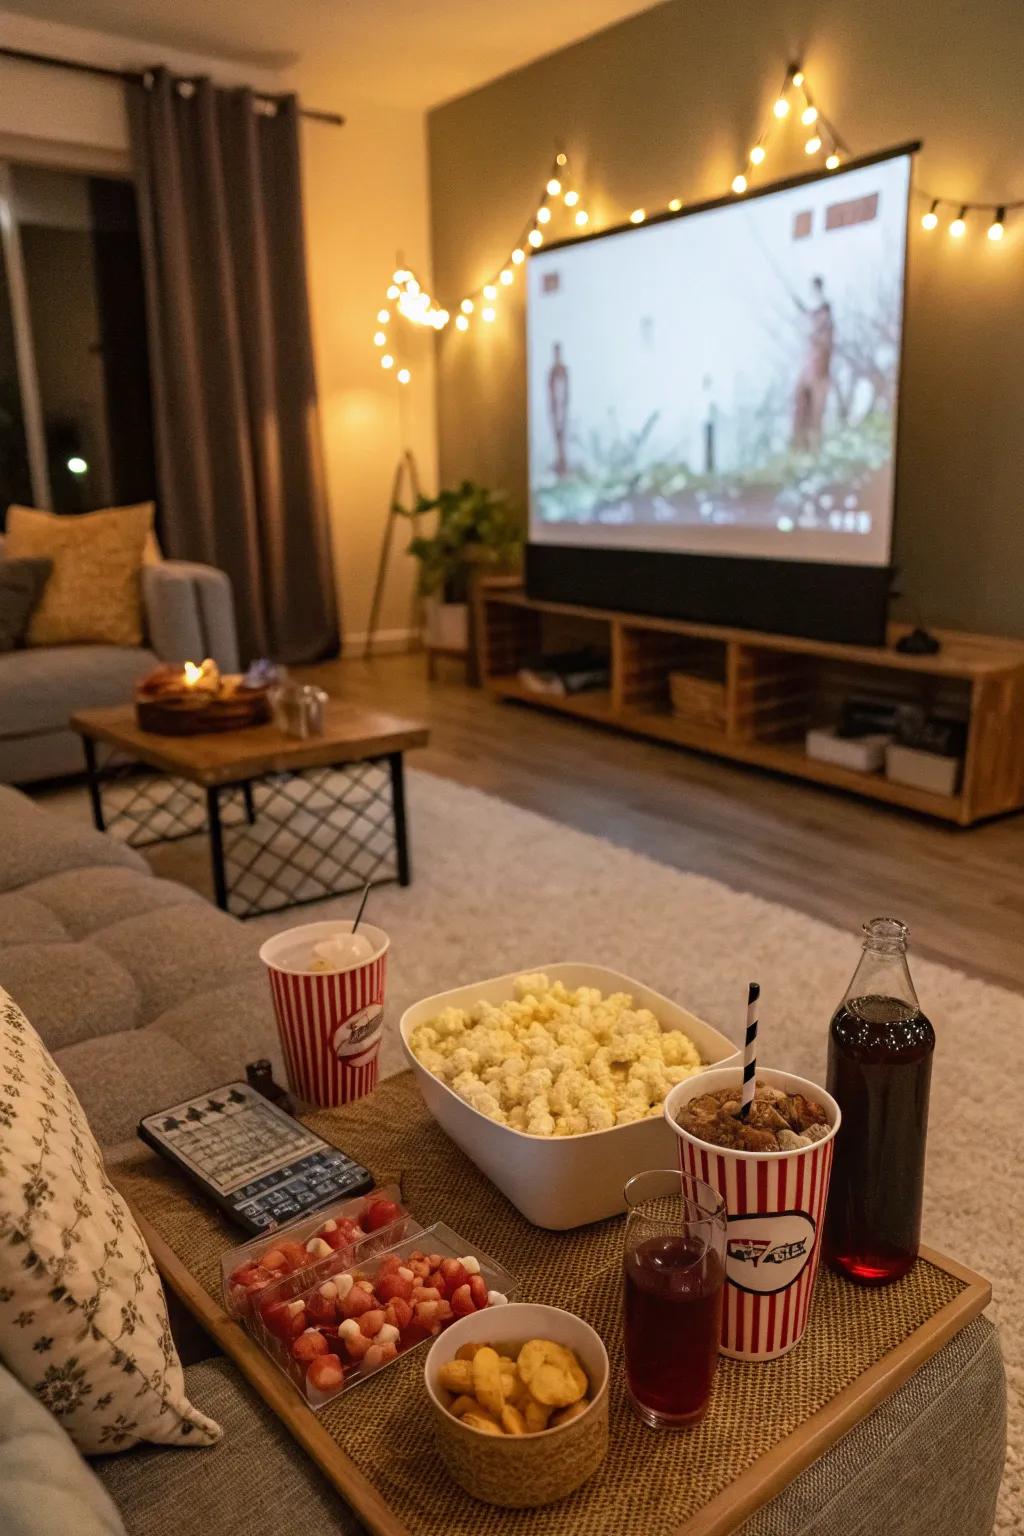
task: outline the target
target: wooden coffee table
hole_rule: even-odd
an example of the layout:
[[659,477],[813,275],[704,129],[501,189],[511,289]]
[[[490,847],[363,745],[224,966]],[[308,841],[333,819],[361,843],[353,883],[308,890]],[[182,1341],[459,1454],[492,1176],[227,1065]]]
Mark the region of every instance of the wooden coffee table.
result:
[[222,909],[244,918],[283,910],[359,889],[367,880],[410,884],[411,872],[403,771],[404,751],[427,744],[428,732],[423,724],[333,699],[326,706],[323,734],[305,739],[291,738],[272,723],[218,734],[172,737],[139,729],[132,705],[76,712],[69,724],[82,736],[95,826],[138,848],[208,832],[216,903]]

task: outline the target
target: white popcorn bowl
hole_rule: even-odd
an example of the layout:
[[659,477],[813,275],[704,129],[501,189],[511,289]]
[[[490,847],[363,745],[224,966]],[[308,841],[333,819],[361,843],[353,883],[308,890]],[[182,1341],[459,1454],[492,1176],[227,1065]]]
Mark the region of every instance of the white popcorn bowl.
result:
[[691,1039],[707,1068],[738,1063],[739,1050],[719,1032],[662,995],[617,971],[586,963],[568,962],[524,967],[512,973],[429,997],[407,1009],[400,1020],[400,1038],[426,1105],[446,1133],[532,1224],[551,1230],[566,1230],[620,1214],[625,1208],[623,1189],[628,1179],[644,1169],[672,1166],[676,1159],[674,1135],[661,1114],[622,1126],[566,1137],[539,1137],[496,1123],[472,1107],[418,1061],[409,1045],[413,1032],[448,1007],[467,1009],[480,1000],[499,1005],[514,997],[514,984],[520,975],[541,973],[573,990],[582,986],[597,988],[603,993],[627,992],[637,1007],[650,1009],[665,1030],[681,1030]]

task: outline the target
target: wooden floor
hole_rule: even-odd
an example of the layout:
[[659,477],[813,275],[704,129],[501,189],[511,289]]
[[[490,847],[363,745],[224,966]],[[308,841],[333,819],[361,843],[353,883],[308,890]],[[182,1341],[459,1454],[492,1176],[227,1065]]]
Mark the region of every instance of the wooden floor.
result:
[[309,671],[332,693],[419,717],[431,726],[431,745],[410,757],[410,764],[477,788],[688,871],[698,872],[855,931],[867,916],[893,914],[910,924],[914,949],[979,976],[1024,992],[1024,814],[964,831],[827,790],[612,732],[529,707],[492,701],[481,691],[465,687],[459,663],[440,662],[438,680],[428,684],[423,656],[393,656],[367,662],[343,661]]

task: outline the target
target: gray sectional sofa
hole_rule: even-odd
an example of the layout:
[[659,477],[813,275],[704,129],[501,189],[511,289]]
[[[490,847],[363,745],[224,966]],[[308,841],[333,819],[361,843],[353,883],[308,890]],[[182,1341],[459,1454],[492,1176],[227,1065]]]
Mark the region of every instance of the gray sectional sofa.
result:
[[[0,980],[35,1025],[77,1093],[110,1160],[140,1149],[132,1139],[137,1119],[151,1109],[243,1074],[246,1061],[268,1054],[280,1070],[267,983],[257,959],[257,935],[180,886],[154,878],[140,856],[102,835],[41,809],[19,791],[0,787]],[[739,1529],[741,1536],[989,1536],[1005,1450],[1005,1392],[996,1330],[983,1317],[955,1337],[890,1399]],[[363,1529],[230,1363],[209,1351],[185,1370],[190,1401],[224,1426],[224,1440],[206,1450],[139,1447],[91,1464],[113,1504],[93,1484],[94,1529],[120,1536],[243,1536],[272,1530],[278,1536],[326,1536]],[[6,1536],[55,1536],[73,1531],[75,1453],[61,1430],[0,1366],[0,1528]]]
[[[223,671],[236,671],[239,663],[231,586],[227,576],[214,568],[189,562],[161,561],[143,568],[142,585],[147,644],[139,649],[98,644],[31,647],[0,653],[0,783],[26,783],[83,771],[84,762],[81,741],[68,727],[69,716],[79,709],[120,704],[131,698],[134,683],[161,661],[181,661],[212,656]],[[0,559],[3,555],[3,540],[0,536]]]

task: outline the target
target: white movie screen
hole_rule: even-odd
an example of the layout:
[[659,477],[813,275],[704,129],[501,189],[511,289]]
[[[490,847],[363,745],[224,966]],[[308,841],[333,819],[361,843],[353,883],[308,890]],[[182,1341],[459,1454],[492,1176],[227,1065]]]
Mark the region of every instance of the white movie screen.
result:
[[900,360],[910,155],[903,155],[721,207],[537,253],[529,261],[528,335],[530,536],[534,542],[884,565],[890,560],[896,411]]

